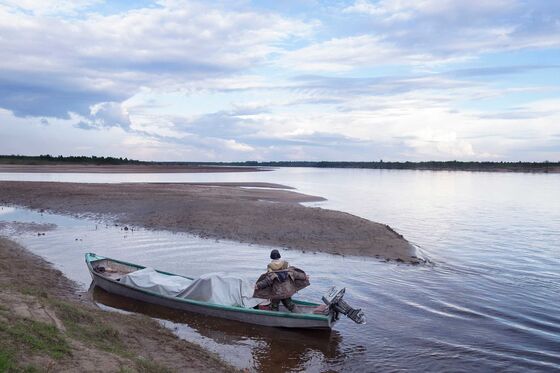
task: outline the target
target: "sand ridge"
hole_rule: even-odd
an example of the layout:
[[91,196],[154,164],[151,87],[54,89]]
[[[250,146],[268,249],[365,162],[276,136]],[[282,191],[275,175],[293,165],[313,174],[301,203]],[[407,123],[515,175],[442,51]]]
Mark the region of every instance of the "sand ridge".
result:
[[301,206],[300,202],[319,201],[323,198],[279,189],[248,189],[244,183],[205,185],[178,183],[138,183],[106,184],[0,181],[0,204],[11,204],[60,213],[73,214],[90,213],[101,217],[111,216],[119,223],[158,229],[190,233],[207,238],[227,239],[242,242],[336,254],[378,257],[415,263],[419,261],[414,247],[387,225],[376,223],[344,212]]

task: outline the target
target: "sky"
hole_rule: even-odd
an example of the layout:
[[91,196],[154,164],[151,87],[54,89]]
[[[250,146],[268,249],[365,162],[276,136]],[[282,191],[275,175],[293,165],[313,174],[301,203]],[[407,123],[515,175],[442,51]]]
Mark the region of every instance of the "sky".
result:
[[206,1],[0,0],[0,154],[97,155],[161,161],[334,160],[347,161],[465,160],[482,161],[560,161],[560,0],[363,0],[341,1],[288,0],[252,1]]

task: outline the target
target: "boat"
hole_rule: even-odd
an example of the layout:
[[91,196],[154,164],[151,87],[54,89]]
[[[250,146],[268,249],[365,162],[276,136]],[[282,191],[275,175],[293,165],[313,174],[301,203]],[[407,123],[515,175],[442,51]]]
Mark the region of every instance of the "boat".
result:
[[[346,315],[358,323],[365,323],[365,318],[361,310],[351,309],[342,298],[345,288],[339,291],[332,289],[323,299],[323,304],[309,302],[293,299],[296,306],[296,312],[290,312],[281,305],[279,311],[263,309],[259,306],[251,307],[232,306],[173,296],[167,293],[139,287],[121,281],[125,276],[148,268],[140,265],[101,256],[94,253],[85,253],[85,260],[94,285],[110,293],[137,300],[182,311],[197,313],[209,316],[269,327],[312,329],[331,329],[342,313]],[[165,282],[166,278],[180,278],[193,281],[196,279],[158,270],[154,270]]]

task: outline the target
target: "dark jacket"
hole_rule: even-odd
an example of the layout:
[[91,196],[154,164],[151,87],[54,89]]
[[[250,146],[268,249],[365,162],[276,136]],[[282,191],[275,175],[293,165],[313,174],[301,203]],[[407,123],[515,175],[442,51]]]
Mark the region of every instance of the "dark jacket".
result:
[[310,285],[305,272],[295,267],[288,267],[287,269],[283,270],[268,272],[261,275],[257,281],[256,286],[257,288],[254,292],[253,297],[274,300],[286,299],[290,297],[298,291]]

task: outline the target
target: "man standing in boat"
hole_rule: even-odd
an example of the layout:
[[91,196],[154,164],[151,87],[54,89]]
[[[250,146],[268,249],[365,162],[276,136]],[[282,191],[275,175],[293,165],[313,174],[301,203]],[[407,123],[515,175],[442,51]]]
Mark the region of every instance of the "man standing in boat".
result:
[[267,267],[267,272],[261,275],[257,281],[253,297],[258,298],[271,299],[271,311],[278,311],[280,302],[291,312],[295,312],[295,305],[291,298],[293,294],[309,285],[309,277],[301,270],[295,267],[290,267],[287,261],[283,260],[278,250],[275,249],[271,251],[270,257],[272,260]]

